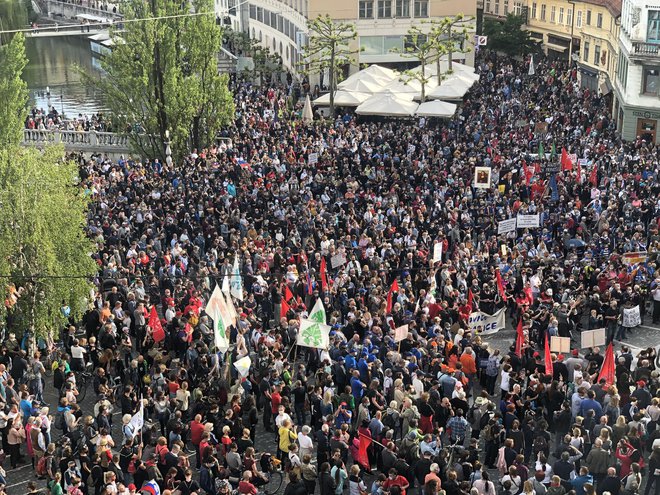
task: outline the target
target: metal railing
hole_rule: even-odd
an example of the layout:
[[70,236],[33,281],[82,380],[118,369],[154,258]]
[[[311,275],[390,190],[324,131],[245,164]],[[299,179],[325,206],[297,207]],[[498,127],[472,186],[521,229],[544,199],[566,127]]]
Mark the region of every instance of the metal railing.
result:
[[632,41],[632,49],[633,55],[649,57],[656,57],[660,55],[660,44],[652,43]]

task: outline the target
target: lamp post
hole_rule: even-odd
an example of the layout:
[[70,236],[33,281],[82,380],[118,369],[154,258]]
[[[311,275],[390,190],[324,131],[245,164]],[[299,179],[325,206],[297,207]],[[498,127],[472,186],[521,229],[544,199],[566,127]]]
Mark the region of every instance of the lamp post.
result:
[[569,64],[573,59],[572,57],[573,53],[573,42],[574,30],[575,18],[577,14],[575,9],[576,7],[576,2],[571,0],[567,2],[572,6],[571,25],[570,39],[569,48],[568,58]]
[[166,130],[165,135],[165,157],[166,155],[165,161],[168,166],[171,166],[172,162],[171,154],[172,154],[171,148],[170,145],[171,143],[170,138],[170,134],[169,130]]

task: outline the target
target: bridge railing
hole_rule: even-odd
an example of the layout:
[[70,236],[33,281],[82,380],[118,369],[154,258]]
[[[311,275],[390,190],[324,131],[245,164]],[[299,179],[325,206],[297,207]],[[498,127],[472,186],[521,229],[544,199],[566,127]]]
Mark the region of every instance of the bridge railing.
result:
[[124,152],[129,150],[129,136],[108,132],[87,131],[51,130],[25,129],[24,134],[23,144],[41,147],[54,144],[63,144],[66,149],[77,150],[94,149],[115,150]]

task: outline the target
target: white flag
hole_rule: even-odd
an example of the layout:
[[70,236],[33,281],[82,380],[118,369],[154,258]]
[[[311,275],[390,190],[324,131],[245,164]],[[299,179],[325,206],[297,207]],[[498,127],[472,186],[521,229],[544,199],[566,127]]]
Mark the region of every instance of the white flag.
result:
[[325,309],[322,302],[321,298],[319,297],[313,307],[309,314],[309,319],[320,323],[325,325],[327,322]]
[[236,254],[235,258],[231,276],[230,286],[231,288],[230,292],[232,296],[241,301],[243,301],[243,295],[242,280],[239,265],[238,257]]
[[232,323],[225,300],[218,284],[216,286],[206,306],[205,312],[213,319],[214,342],[217,349],[222,352],[226,352],[229,348],[229,343],[227,337],[227,329]]
[[251,360],[249,356],[246,356],[234,362],[234,366],[238,372],[240,376],[244,378],[248,375],[251,365]]
[[331,329],[331,325],[322,324],[315,320],[305,319],[301,319],[299,332],[297,338],[297,344],[302,346],[327,349],[329,345],[329,333]]
[[535,71],[533,55],[532,56],[531,54],[529,67],[528,71],[528,75],[533,76],[531,75],[535,75]]
[[133,428],[136,436],[141,431],[144,425],[144,402],[140,399],[140,408],[131,418],[129,423]]

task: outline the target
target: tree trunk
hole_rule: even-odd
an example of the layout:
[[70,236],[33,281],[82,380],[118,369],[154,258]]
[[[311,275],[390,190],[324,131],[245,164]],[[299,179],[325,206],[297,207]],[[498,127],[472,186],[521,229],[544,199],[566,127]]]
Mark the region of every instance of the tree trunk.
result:
[[335,90],[335,46],[333,45],[331,49],[330,63],[329,78],[330,100],[330,116],[334,118],[335,110],[334,104]]
[[421,103],[424,103],[426,94],[425,93],[426,81],[426,77],[425,73],[426,69],[426,60],[425,58],[422,62],[422,66],[421,70],[422,74],[421,87]]
[[452,28],[451,23],[448,27],[448,72],[451,73],[453,72],[452,55],[453,57],[452,44],[453,46],[452,33]]

